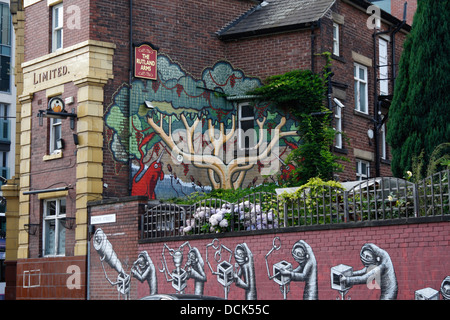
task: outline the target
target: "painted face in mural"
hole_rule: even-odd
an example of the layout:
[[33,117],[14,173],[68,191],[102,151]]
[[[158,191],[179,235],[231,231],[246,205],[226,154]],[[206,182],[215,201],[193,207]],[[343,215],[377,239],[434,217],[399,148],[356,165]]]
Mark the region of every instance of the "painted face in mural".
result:
[[375,253],[368,249],[364,249],[366,250],[362,250],[360,256],[362,264],[366,267],[368,267],[372,265],[378,265],[380,260],[380,258],[375,255]]
[[239,244],[236,248],[235,253],[235,259],[238,264],[242,266],[244,264],[247,262],[248,262],[248,257],[245,248],[244,248],[240,245]]
[[188,259],[186,265],[189,266],[195,266],[198,262],[197,255],[195,251],[191,249],[188,254]]
[[141,255],[139,255],[139,256],[135,263],[140,268],[142,269],[146,267],[147,263],[143,256]]
[[293,248],[292,251],[292,255],[295,260],[300,264],[302,265],[303,264],[307,261],[308,257],[308,255],[305,248],[302,243],[296,243]]
[[183,259],[183,255],[181,251],[176,251],[173,255],[173,261],[176,268],[179,268],[181,266]]
[[447,276],[443,281],[441,285],[441,293],[444,300],[450,300],[450,276]]

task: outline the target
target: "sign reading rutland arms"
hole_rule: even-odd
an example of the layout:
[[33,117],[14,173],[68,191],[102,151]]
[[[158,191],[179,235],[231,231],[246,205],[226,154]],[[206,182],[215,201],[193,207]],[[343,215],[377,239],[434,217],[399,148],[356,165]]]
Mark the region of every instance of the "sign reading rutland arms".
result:
[[147,79],[152,80],[157,80],[157,52],[158,48],[149,43],[143,43],[135,46],[135,77]]

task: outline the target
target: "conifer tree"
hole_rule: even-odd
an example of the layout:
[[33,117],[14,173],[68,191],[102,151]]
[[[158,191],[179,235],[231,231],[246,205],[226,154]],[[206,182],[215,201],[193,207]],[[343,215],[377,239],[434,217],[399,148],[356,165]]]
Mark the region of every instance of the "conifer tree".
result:
[[407,170],[412,170],[413,162],[423,155],[421,167],[424,175],[432,152],[441,143],[450,142],[450,4],[450,0],[419,0],[411,31],[404,44],[404,48],[399,67],[399,71],[393,101],[389,111],[389,115],[387,139],[391,147],[392,157],[392,171],[395,176],[402,177]]

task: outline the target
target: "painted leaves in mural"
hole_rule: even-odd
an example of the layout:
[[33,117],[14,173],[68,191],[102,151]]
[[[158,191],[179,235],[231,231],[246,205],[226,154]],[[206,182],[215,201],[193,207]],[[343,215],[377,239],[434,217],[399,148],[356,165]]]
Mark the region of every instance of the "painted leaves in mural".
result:
[[[110,147],[116,161],[126,164],[130,157],[135,162],[134,185],[139,189],[138,194],[143,194],[155,199],[154,189],[159,180],[164,180],[164,174],[160,163],[162,151],[174,165],[183,165],[186,176],[190,165],[206,170],[211,184],[213,188],[236,188],[241,186],[246,171],[256,167],[269,170],[260,174],[269,175],[279,172],[280,158],[279,146],[286,146],[285,139],[296,137],[295,122],[287,115],[283,115],[267,103],[253,105],[255,126],[252,132],[255,145],[251,150],[241,150],[237,146],[238,137],[244,133],[239,130],[239,102],[246,98],[245,93],[260,85],[259,79],[246,77],[241,70],[236,70],[228,62],[219,62],[203,71],[201,81],[186,73],[179,65],[172,63],[165,55],[159,55],[158,60],[158,81],[135,80],[131,89],[124,86],[117,92],[106,116],[106,123],[110,130]],[[143,178],[146,182],[139,183]],[[128,122],[131,135],[128,131]]]

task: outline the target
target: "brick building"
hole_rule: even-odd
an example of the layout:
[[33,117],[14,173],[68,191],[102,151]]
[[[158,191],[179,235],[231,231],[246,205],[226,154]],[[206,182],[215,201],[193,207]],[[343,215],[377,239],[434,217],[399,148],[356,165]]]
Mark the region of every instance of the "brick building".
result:
[[[400,19],[404,19],[405,10],[404,12],[405,6],[405,1],[399,0],[373,0],[372,3],[378,6],[383,10],[388,13]],[[407,24],[412,25],[413,19],[417,6],[417,0],[411,0],[407,2],[406,20]]]
[[[85,291],[72,291],[66,287],[67,269],[76,266],[82,276],[81,287],[86,285],[86,267],[90,236],[89,227],[90,202],[134,196],[144,196],[150,199],[164,199],[217,188],[242,187],[261,183],[265,175],[274,178],[280,171],[280,159],[269,159],[275,144],[279,146],[279,155],[282,159],[299,142],[293,117],[267,105],[252,106],[246,92],[262,83],[266,77],[299,68],[320,72],[325,60],[316,54],[333,52],[332,78],[329,100],[337,130],[345,133],[348,142],[337,133],[334,151],[347,157],[346,169],[335,178],[344,181],[391,174],[389,167],[389,149],[384,140],[383,115],[387,114],[396,70],[391,68],[400,58],[402,43],[411,26],[382,10],[378,16],[366,11],[371,4],[364,0],[280,0],[264,1],[244,0],[222,1],[152,1],[26,0],[11,2],[18,51],[22,54],[16,63],[20,138],[17,147],[18,170],[7,186],[7,198],[17,217],[17,228],[7,232],[17,240],[17,256],[6,263],[16,269],[17,291],[10,287],[9,298],[85,298]],[[266,152],[260,152],[256,161],[239,166],[234,160],[250,149],[237,128],[255,128],[259,137],[269,129],[279,133],[269,137]],[[226,154],[216,135],[230,142],[234,153],[227,162],[217,156]],[[264,173],[260,170],[276,164],[279,172]],[[203,148],[201,162],[193,159],[197,148]],[[150,72],[136,75],[135,66]]]

